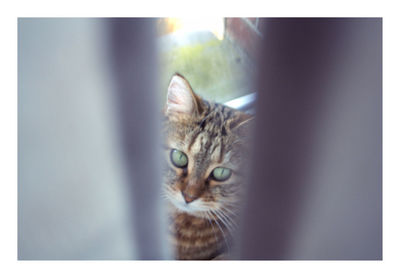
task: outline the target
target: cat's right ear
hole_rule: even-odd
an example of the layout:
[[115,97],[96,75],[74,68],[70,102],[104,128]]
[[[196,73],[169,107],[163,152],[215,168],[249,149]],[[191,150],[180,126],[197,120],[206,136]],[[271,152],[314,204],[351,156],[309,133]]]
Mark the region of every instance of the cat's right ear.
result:
[[187,115],[192,116],[202,114],[203,106],[201,98],[194,93],[188,81],[182,76],[176,73],[172,78],[168,87],[167,101],[166,104],[165,111],[168,115],[176,113],[183,115]]

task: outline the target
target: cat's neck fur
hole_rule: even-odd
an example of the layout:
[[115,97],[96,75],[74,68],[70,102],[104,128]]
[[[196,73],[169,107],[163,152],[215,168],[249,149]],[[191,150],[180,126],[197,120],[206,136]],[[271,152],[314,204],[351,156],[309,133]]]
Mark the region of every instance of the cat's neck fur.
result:
[[170,228],[169,226],[173,246],[176,251],[175,258],[182,260],[208,260],[213,259],[228,249],[228,243],[230,240],[229,232],[223,224],[218,221],[194,216],[171,207],[170,210]]

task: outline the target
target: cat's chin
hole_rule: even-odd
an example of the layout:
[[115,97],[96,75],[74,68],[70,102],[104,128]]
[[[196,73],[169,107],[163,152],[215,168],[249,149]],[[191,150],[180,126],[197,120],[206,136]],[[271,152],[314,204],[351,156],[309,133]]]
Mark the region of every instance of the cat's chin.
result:
[[202,217],[204,216],[204,212],[200,211],[194,210],[190,208],[179,206],[174,205],[174,208],[179,212],[188,214],[194,216],[198,217]]
[[196,205],[196,201],[193,202],[188,204],[186,202],[178,200],[173,199],[169,199],[171,204],[173,208],[179,212],[187,213],[187,214],[198,217],[205,218],[207,217],[205,216],[208,211],[203,208],[198,208]]

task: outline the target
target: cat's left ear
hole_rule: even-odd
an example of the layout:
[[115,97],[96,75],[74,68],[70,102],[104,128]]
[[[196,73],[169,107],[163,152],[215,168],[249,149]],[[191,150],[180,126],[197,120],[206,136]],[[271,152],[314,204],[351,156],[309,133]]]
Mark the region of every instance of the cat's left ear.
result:
[[202,99],[197,95],[193,91],[189,83],[183,76],[179,74],[175,74],[172,78],[168,87],[167,100],[165,110],[167,114],[175,113],[192,116],[195,115],[201,115],[204,110],[204,105]]

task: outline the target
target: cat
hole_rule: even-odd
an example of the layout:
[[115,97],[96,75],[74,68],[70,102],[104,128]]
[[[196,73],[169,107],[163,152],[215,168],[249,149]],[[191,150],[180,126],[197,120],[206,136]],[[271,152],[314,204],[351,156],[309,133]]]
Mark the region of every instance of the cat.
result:
[[247,139],[252,116],[224,105],[205,100],[195,93],[187,80],[181,74],[175,74],[172,78],[168,87],[167,99],[164,110],[164,119],[163,132],[165,140],[164,149],[166,161],[166,166],[164,172],[163,195],[167,200],[168,214],[170,222],[169,228],[171,243],[175,251],[175,258],[185,260],[200,260],[228,258],[232,243],[232,237],[237,225],[237,216],[243,196],[244,178],[244,160],[249,154]]

